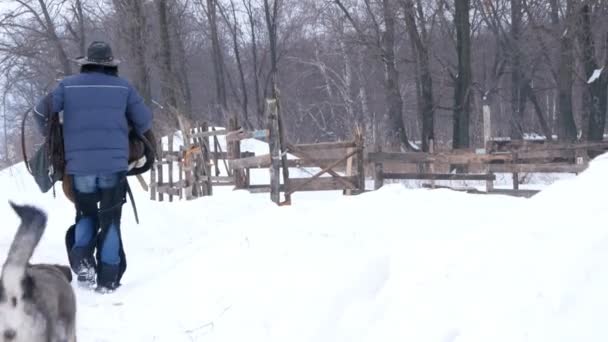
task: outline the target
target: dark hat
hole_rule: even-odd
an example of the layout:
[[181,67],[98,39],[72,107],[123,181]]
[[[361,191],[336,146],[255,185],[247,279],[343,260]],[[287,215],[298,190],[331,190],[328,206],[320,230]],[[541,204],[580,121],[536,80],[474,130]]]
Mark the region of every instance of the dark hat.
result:
[[119,65],[120,61],[114,58],[110,45],[102,41],[93,41],[89,46],[87,50],[87,56],[80,57],[75,59],[75,63],[76,62],[81,65],[92,65],[109,66],[114,67]]

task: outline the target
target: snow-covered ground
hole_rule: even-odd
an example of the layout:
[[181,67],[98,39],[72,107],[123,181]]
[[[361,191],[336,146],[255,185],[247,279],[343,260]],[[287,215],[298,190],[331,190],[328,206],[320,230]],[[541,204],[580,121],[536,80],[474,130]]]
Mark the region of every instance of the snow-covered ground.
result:
[[[79,341],[252,341],[318,341],[431,341],[444,342],[485,341],[608,341],[608,326],[603,323],[608,314],[608,203],[605,199],[608,186],[608,156],[601,156],[581,175],[558,181],[530,200],[496,195],[474,195],[444,190],[411,189],[397,183],[359,196],[345,197],[338,192],[295,193],[292,207],[276,207],[266,194],[253,195],[243,191],[215,188],[215,196],[192,201],[154,202],[132,181],[142,224],[136,224],[129,203],[124,208],[123,232],[129,265],[119,292],[104,296],[77,288]],[[39,205],[49,212],[49,226],[33,261],[67,263],[63,239],[66,228],[72,223],[75,213],[59,189],[56,200],[51,193],[41,195],[21,164],[0,172],[1,197],[6,204],[0,207],[4,224],[0,232],[0,260],[4,258],[18,222],[6,201]]]

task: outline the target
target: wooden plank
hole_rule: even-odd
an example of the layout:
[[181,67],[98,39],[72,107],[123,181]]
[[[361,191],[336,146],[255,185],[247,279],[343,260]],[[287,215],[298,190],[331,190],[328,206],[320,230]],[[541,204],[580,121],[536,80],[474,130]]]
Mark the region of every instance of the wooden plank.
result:
[[[441,185],[437,185],[431,189],[448,189],[454,191],[466,192],[471,194],[494,195],[505,195],[517,197],[524,197],[528,198],[531,197],[539,192],[538,190],[525,190],[499,189],[495,189],[491,191],[481,191],[474,188],[467,187],[463,188],[446,186]],[[427,184],[423,184],[422,187],[425,188],[431,188],[431,185]]]
[[[301,188],[305,187],[307,183],[311,182],[315,179],[317,179],[323,175],[324,174],[328,172],[339,164],[343,162],[350,157],[357,153],[356,149],[355,151],[352,152],[348,154],[343,158],[328,166],[324,168],[319,172],[314,175],[305,182],[301,184],[295,185],[293,187],[289,187],[289,191],[286,193],[289,194],[293,193],[297,191]],[[334,180],[339,181],[339,178],[337,178],[333,177]]]
[[233,186],[236,184],[233,182],[214,182],[213,185],[216,186],[221,186],[219,187],[226,186]]
[[[222,160],[229,159],[229,154],[226,152],[209,152],[209,159],[218,159]],[[239,158],[244,158],[248,157],[255,156],[255,153],[247,151],[248,152],[241,152]]]
[[267,155],[262,155],[251,157],[232,160],[229,161],[230,168],[234,169],[255,168],[265,168],[270,167],[271,163],[271,158],[269,154],[265,154]]
[[409,152],[405,153],[391,152],[369,152],[367,158],[369,162],[374,163],[378,162],[382,163],[387,162],[412,163],[416,164],[423,163],[434,163],[457,164],[480,164],[493,161],[511,161],[512,158],[510,154],[492,155],[471,153],[473,152],[452,154],[450,153],[440,153],[432,154],[421,152]]
[[554,164],[489,164],[488,168],[490,172],[501,173],[579,173],[583,171],[587,168],[587,164],[552,163]]
[[298,149],[307,152],[311,151],[326,150],[337,149],[356,148],[356,141],[343,141],[341,142],[327,142],[311,144],[301,144],[295,145]]
[[520,151],[517,152],[517,158],[519,161],[533,159],[553,159],[557,158],[570,159],[574,159],[574,150],[562,150],[556,149],[558,150],[542,150]]
[[521,189],[517,190],[505,189],[495,189],[487,193],[489,194],[510,195],[508,196],[523,197],[528,198],[533,196],[539,192],[539,190],[533,190]]
[[246,139],[267,139],[268,135],[268,129],[249,131],[245,131],[241,129],[239,130],[231,131],[227,133],[226,138],[226,142],[233,142],[240,141]]
[[[290,186],[293,187],[297,186],[300,187],[297,191],[340,191],[344,190],[344,186],[332,177],[320,177],[322,178],[317,178],[311,181],[309,178],[290,178]],[[256,184],[254,185],[250,185],[247,190],[253,193],[266,193],[270,192],[270,184]],[[356,183],[356,176],[346,178],[352,183]],[[280,191],[287,191],[282,183],[280,187]],[[354,187],[349,190],[357,190]]]
[[468,180],[475,181],[477,180],[482,181],[491,180],[495,180],[495,174],[450,174],[428,173],[383,173],[383,179],[415,180]]
[[[347,189],[355,185],[354,184],[350,184],[345,180],[331,168],[327,169],[326,163],[324,164],[316,160],[306,152],[299,149],[299,147],[292,145],[288,143],[287,145],[287,149],[294,152],[298,153],[302,158],[316,164],[320,169],[326,169],[328,173],[334,177],[336,177],[338,181],[344,184]],[[349,149],[347,154],[354,155],[355,149]],[[346,160],[351,160],[351,170],[352,168],[352,156]],[[340,162],[335,161],[331,164],[339,164]],[[287,165],[283,165],[283,167],[287,167]]]
[[196,132],[192,134],[192,138],[204,138],[225,135],[229,133],[229,131],[224,129],[225,130],[215,130],[215,129],[211,131],[202,131]]
[[180,190],[181,189],[177,188],[171,187],[167,185],[168,186],[162,186],[158,188],[159,195],[160,194],[166,194],[170,196],[176,195],[174,196],[179,196]]
[[[173,184],[173,161],[169,161],[168,166],[168,178],[169,184],[172,188]],[[168,150],[172,152],[173,150],[173,146],[174,136],[175,135],[171,134],[168,137]],[[169,196],[169,202],[173,202],[173,196],[171,193]]]
[[216,182],[234,182],[234,177],[228,176],[211,176],[210,179],[211,181]]

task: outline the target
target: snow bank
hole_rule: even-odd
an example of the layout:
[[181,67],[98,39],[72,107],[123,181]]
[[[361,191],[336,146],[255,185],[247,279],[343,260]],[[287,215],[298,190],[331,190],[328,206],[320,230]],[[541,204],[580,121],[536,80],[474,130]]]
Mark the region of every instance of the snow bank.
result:
[[[608,230],[605,224],[608,206],[603,196],[608,186],[608,155],[593,160],[589,169],[577,177],[556,182],[531,199],[466,194],[444,190],[407,189],[398,183],[361,196],[345,197],[336,192],[296,193],[292,207],[275,207],[266,194],[252,195],[244,191],[218,189],[213,197],[187,202],[151,202],[138,185],[134,186],[142,224],[136,226],[129,205],[125,206],[123,232],[130,264],[119,292],[104,297],[77,288],[79,308],[79,339],[85,341],[433,341],[607,341],[608,330],[602,322],[608,313]],[[33,259],[66,263],[63,241],[64,230],[73,220],[73,210],[58,188],[58,199],[40,192],[20,164],[0,173],[3,198],[37,204],[50,212],[49,229]],[[18,221],[7,205],[0,208],[6,226],[0,233],[0,246],[6,252]]]

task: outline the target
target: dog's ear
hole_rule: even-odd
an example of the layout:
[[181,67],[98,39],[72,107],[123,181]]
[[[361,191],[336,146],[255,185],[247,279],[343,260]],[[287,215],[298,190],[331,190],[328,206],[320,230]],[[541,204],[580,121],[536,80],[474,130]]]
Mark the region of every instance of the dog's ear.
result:
[[68,266],[60,265],[54,265],[66,278],[69,281],[67,282],[72,282],[72,274],[71,270]]

